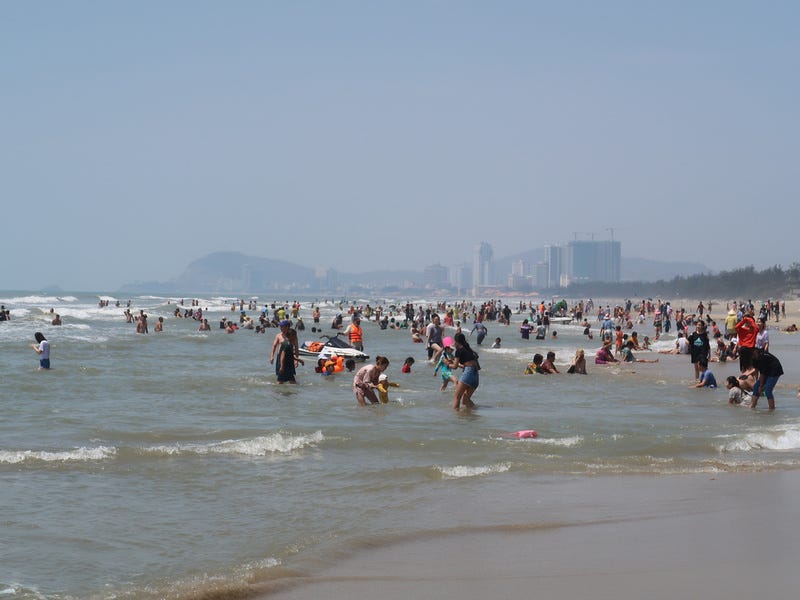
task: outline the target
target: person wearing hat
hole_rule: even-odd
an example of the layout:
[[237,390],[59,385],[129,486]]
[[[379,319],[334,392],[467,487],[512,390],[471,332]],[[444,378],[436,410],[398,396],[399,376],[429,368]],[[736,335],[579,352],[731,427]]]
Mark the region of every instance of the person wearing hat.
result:
[[736,310],[730,309],[727,314],[725,321],[726,339],[730,339],[736,335],[735,327],[738,320]]
[[384,373],[379,374],[379,380],[377,388],[380,402],[385,404],[389,402],[388,387],[400,387],[398,383],[388,381],[388,376]]
[[356,349],[363,352],[363,331],[360,325],[360,318],[356,316],[348,326],[344,330],[337,333],[337,335],[345,335],[349,336],[350,345]]

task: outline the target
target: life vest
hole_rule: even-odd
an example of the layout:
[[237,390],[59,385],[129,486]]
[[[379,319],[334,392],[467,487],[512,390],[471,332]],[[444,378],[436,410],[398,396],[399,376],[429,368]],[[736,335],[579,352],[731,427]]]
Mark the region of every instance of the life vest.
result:
[[351,344],[356,343],[362,343],[363,337],[362,328],[354,323],[353,322],[350,326],[349,336]]
[[345,368],[345,360],[343,356],[336,355],[333,359],[335,361],[334,370],[335,373],[342,372]]
[[317,352],[321,351],[324,346],[324,343],[320,342],[312,342],[308,344],[308,350],[312,352]]

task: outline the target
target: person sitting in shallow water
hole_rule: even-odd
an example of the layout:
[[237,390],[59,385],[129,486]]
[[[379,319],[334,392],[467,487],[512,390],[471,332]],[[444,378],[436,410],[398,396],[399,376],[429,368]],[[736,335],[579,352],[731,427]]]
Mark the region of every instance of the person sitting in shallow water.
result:
[[570,366],[567,371],[567,373],[574,374],[587,374],[586,367],[585,353],[583,349],[578,349],[572,362]]
[[635,357],[632,351],[634,348],[634,344],[632,340],[628,340],[625,346],[622,351],[623,361],[626,362],[654,363],[658,362],[658,359],[651,360],[649,359],[639,359]]
[[613,355],[611,348],[613,343],[609,340],[597,351],[595,359],[595,364],[606,364],[615,363],[619,362]]
[[547,374],[542,368],[541,364],[542,365],[544,358],[542,354],[536,353],[533,357],[532,362],[526,367],[525,374]]
[[710,388],[716,388],[717,384],[716,380],[712,372],[708,368],[708,361],[702,357],[698,362],[700,371],[698,381],[690,387],[697,388],[701,388],[705,387]]

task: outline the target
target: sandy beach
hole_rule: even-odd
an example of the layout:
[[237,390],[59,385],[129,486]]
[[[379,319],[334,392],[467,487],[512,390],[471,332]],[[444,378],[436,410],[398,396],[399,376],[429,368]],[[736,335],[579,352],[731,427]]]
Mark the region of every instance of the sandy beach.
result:
[[[704,475],[664,477],[608,477],[566,480],[549,489],[546,497],[538,497],[535,488],[520,491],[515,501],[506,497],[509,525],[482,528],[476,515],[476,528],[450,532],[433,532],[415,539],[364,547],[313,574],[281,581],[262,597],[281,600],[367,598],[399,600],[410,598],[582,598],[628,600],[634,599],[796,597],[800,575],[795,563],[800,549],[800,472]],[[571,521],[562,525],[537,526],[537,514],[546,502],[559,503]],[[469,499],[469,509],[480,515],[480,505],[494,503],[498,498]]]

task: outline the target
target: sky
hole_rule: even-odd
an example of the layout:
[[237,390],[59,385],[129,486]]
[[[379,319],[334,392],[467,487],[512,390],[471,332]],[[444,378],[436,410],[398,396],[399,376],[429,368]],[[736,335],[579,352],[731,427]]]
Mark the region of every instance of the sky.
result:
[[791,264],[798,260],[800,121],[800,3],[776,1],[500,1],[156,1],[118,2],[0,2],[0,189],[2,212],[0,289],[38,289],[55,284],[66,290],[111,291],[126,283],[169,280],[181,274],[189,263],[212,252],[231,251],[351,272],[463,264],[481,240],[490,243],[497,258],[575,239],[619,240],[625,257],[701,262],[714,270]]

